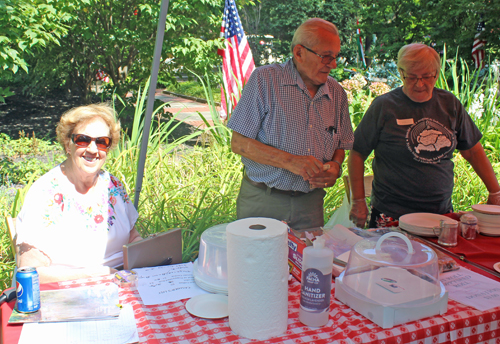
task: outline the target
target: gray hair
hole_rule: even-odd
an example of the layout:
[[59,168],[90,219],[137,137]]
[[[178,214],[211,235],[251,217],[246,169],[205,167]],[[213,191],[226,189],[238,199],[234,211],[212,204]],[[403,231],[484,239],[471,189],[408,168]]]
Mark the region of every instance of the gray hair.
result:
[[432,68],[439,72],[441,65],[441,60],[439,54],[432,48],[424,44],[420,43],[413,43],[404,46],[399,50],[398,55],[398,60],[397,65],[398,69],[407,71],[407,70],[415,68]]
[[291,49],[292,53],[295,46],[299,44],[311,47],[319,44],[320,39],[320,35],[318,33],[319,30],[323,29],[339,37],[339,33],[337,27],[332,23],[328,21],[318,18],[312,18],[307,20],[298,27],[294,34],[291,45]]

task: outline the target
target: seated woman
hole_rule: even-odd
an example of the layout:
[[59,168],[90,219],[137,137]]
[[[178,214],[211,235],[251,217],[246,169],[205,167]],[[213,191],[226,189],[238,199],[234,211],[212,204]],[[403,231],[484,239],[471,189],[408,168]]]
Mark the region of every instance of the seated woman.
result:
[[106,105],[89,105],[71,109],[63,115],[57,127],[57,138],[67,155],[67,159],[36,181],[28,191],[22,209],[17,218],[17,239],[16,243],[19,247],[19,266],[32,266],[37,268],[41,283],[51,282],[110,274],[117,270],[113,269],[123,264],[122,246],[125,244],[142,239],[134,226],[138,215],[122,184],[116,177],[101,169],[106,160],[108,151],[114,148],[119,141],[120,131],[120,124],[116,122],[113,109]]

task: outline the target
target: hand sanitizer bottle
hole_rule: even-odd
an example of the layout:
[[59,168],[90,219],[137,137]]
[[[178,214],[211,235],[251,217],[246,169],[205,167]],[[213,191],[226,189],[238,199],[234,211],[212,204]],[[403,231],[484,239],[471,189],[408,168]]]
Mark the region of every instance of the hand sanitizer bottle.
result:
[[325,247],[325,241],[323,237],[317,237],[312,246],[306,247],[303,252],[302,273],[299,319],[305,325],[314,327],[318,327],[326,325],[329,319],[331,289],[332,281],[333,251]]

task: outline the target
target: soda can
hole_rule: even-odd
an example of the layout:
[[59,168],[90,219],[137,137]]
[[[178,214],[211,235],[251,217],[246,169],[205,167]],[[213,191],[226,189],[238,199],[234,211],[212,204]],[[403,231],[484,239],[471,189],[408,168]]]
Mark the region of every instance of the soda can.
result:
[[17,311],[21,313],[32,313],[38,311],[40,308],[40,291],[39,276],[37,271],[35,267],[22,267],[17,270],[16,277],[17,307],[16,307]]

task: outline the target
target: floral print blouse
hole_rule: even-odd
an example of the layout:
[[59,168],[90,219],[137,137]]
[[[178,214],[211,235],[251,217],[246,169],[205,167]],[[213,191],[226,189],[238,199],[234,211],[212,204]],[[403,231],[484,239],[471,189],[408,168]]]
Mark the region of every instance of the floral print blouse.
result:
[[130,231],[138,218],[138,214],[122,184],[117,178],[105,171],[100,172],[96,186],[85,195],[76,191],[74,186],[61,171],[58,165],[34,183],[27,193],[22,209],[17,218],[17,245],[24,242],[34,246],[48,256],[54,265],[81,267],[104,265],[115,267],[123,264],[122,246],[128,242]]

